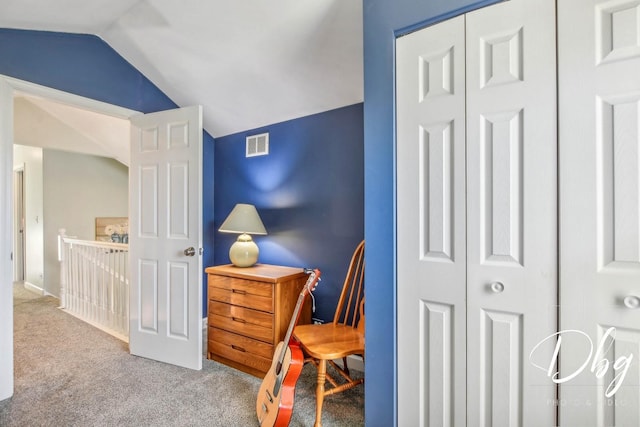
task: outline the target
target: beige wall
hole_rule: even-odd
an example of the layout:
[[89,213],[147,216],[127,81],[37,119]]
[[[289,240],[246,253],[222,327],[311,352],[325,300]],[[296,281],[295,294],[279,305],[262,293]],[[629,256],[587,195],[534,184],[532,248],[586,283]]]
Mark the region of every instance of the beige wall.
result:
[[128,168],[114,159],[46,149],[43,156],[44,186],[44,260],[45,292],[59,297],[59,265],[57,259],[57,237],[59,229],[64,228],[68,236],[72,236],[85,240],[95,240],[95,217],[128,217]]

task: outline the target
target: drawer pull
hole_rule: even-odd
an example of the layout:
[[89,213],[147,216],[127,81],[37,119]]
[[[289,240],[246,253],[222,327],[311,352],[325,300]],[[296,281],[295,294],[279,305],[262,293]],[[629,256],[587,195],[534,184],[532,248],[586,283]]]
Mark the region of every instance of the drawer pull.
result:
[[246,291],[237,289],[232,289],[232,293],[234,293],[242,295],[246,295]]
[[232,320],[236,322],[242,323],[246,323],[246,320],[242,319],[243,318],[232,317]]
[[232,346],[231,344],[232,349],[243,352],[245,352],[247,351],[243,348],[232,344]]

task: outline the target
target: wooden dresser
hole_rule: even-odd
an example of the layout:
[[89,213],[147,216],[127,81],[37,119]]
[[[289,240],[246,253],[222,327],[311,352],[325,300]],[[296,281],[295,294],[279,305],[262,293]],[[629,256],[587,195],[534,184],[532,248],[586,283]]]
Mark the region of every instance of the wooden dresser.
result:
[[[207,357],[259,377],[263,377],[270,368],[275,348],[285,335],[299,295],[308,277],[301,268],[296,268],[262,264],[257,264],[253,267],[241,268],[230,265],[209,267],[204,270],[208,275],[208,338]],[[307,300],[301,312],[299,324],[310,323],[311,317],[310,305]]]

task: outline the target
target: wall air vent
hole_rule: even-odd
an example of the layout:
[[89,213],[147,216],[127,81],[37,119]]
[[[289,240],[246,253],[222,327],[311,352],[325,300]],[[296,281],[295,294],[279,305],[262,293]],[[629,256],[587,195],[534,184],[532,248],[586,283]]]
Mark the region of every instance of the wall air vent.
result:
[[265,155],[269,154],[269,133],[264,133],[262,134],[254,135],[246,137],[246,157],[251,157]]

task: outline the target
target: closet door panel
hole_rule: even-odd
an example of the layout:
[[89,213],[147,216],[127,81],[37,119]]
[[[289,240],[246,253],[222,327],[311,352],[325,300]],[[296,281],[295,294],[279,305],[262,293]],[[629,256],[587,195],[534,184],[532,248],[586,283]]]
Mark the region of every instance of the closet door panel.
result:
[[466,325],[465,180],[465,142],[464,17],[459,17],[397,39],[397,213],[398,286],[397,293],[398,326],[398,426],[464,426],[466,422],[466,378],[465,329]]
[[[466,43],[467,123],[467,349],[468,425],[553,426],[555,422],[555,387],[542,370],[531,363],[529,355],[539,342],[556,332],[557,247],[556,200],[556,147],[555,2],[551,0],[534,1],[512,0],[467,14]],[[545,343],[536,350],[535,359],[552,358],[553,349],[550,343]]]
[[560,386],[560,420],[562,426],[619,426],[640,425],[640,372],[638,365],[640,352],[640,0],[559,0],[558,5],[558,20],[560,136],[560,281],[560,329],[578,331],[584,334],[565,332],[560,353],[560,376],[569,379]]

